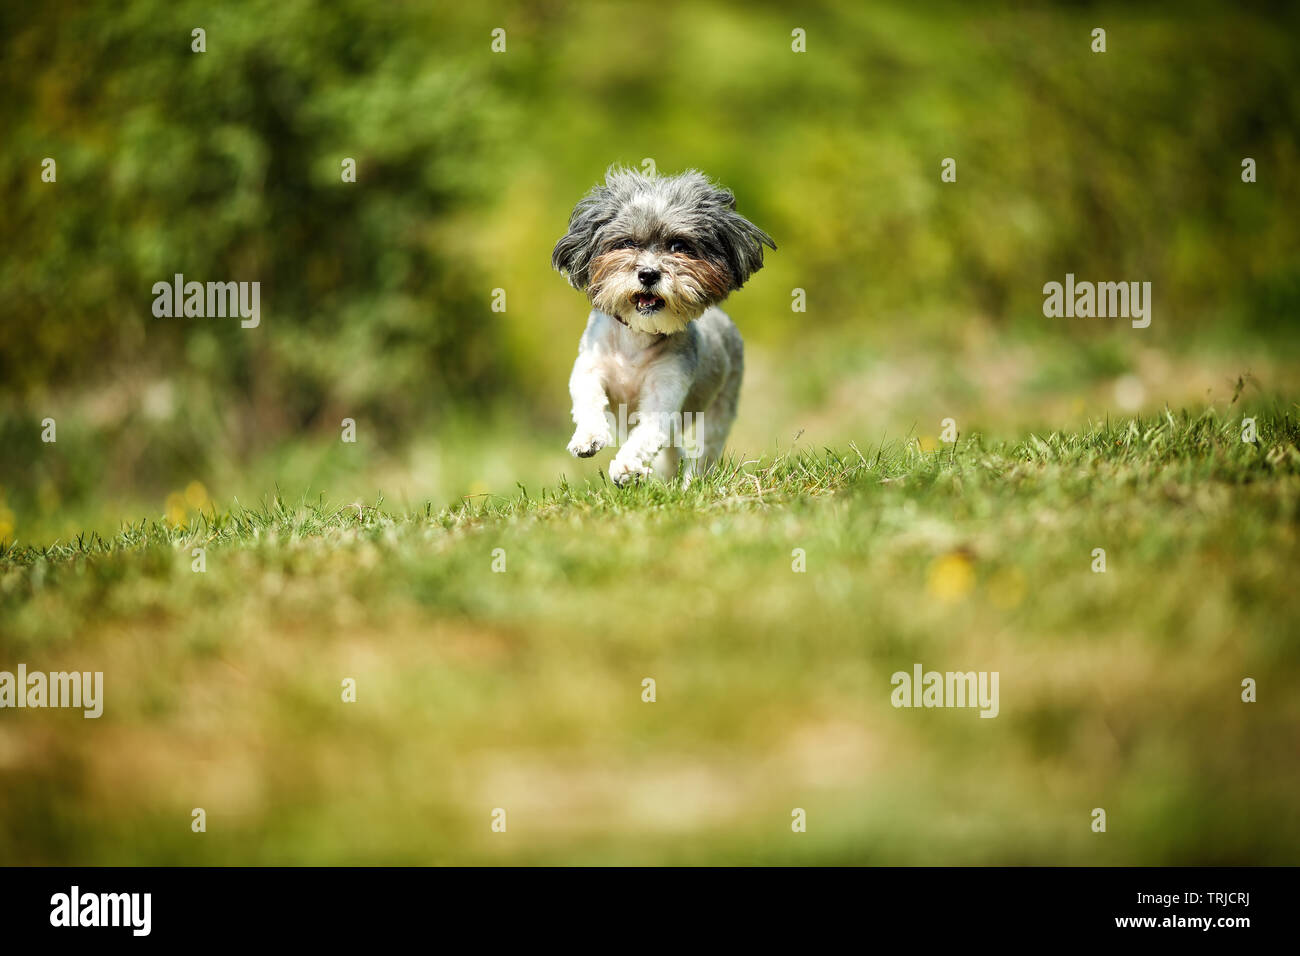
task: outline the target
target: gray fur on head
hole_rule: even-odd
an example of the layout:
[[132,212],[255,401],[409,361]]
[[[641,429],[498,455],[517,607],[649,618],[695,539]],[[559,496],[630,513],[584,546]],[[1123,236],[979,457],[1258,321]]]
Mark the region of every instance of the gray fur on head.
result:
[[735,198],[730,191],[715,184],[694,169],[672,177],[650,177],[622,167],[611,167],[606,173],[605,184],[596,186],[574,207],[567,233],[557,242],[552,255],[553,268],[565,273],[574,288],[589,291],[592,258],[618,248],[664,248],[679,238],[688,242],[696,256],[725,267],[730,280],[728,291],[737,289],[763,265],[763,245],[776,249],[773,238],[735,211]]

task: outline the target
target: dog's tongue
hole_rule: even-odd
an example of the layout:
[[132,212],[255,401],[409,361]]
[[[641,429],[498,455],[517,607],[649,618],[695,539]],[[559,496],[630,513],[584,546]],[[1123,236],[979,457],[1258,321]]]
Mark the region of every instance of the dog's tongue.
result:
[[636,297],[637,304],[640,306],[651,306],[657,303],[659,297],[649,294],[639,293]]

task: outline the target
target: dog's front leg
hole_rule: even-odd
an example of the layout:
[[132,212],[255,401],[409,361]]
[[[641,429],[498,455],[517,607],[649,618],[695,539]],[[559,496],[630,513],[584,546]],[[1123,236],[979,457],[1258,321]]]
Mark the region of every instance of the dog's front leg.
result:
[[575,432],[566,449],[576,457],[591,457],[604,447],[613,442],[608,419],[608,399],[599,370],[585,353],[579,353],[569,383],[572,402],[572,417],[575,424]]
[[648,377],[642,386],[633,430],[610,465],[609,474],[616,485],[623,485],[652,474],[655,457],[680,433],[681,411],[689,390],[689,377],[680,370],[671,367]]

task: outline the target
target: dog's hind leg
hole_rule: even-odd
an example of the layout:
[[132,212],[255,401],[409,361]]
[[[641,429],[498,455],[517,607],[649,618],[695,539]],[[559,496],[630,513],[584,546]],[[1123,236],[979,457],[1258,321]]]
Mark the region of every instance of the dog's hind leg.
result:
[[653,463],[654,474],[665,483],[672,481],[677,475],[680,457],[680,449],[669,444],[659,451]]
[[737,413],[740,388],[743,376],[743,359],[739,356],[733,356],[733,364],[722,387],[708,408],[694,417],[694,446],[687,449],[687,474],[692,477],[704,473],[716,465],[722,456],[728,436]]

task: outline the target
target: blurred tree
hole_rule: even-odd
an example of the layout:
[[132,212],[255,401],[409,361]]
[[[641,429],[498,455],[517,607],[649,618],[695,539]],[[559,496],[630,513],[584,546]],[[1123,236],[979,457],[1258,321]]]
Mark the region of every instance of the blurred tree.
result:
[[[502,107],[467,56],[418,5],[249,1],[220,6],[152,0],[107,8],[53,0],[3,12],[0,119],[8,140],[0,161],[7,225],[0,243],[0,381],[11,396],[163,369],[200,382],[219,400],[248,403],[250,413],[229,418],[260,434],[307,425],[335,405],[378,420],[429,412],[437,403],[481,395],[498,378],[490,313],[471,264],[435,226],[484,195],[477,172],[494,147]],[[255,331],[228,319],[153,318],[151,285],[177,273],[198,281],[260,281],[263,321]],[[57,183],[41,182],[41,160],[48,156],[57,163]],[[343,159],[356,162],[357,182],[343,181]],[[194,29],[203,28],[205,53],[192,50]]]

